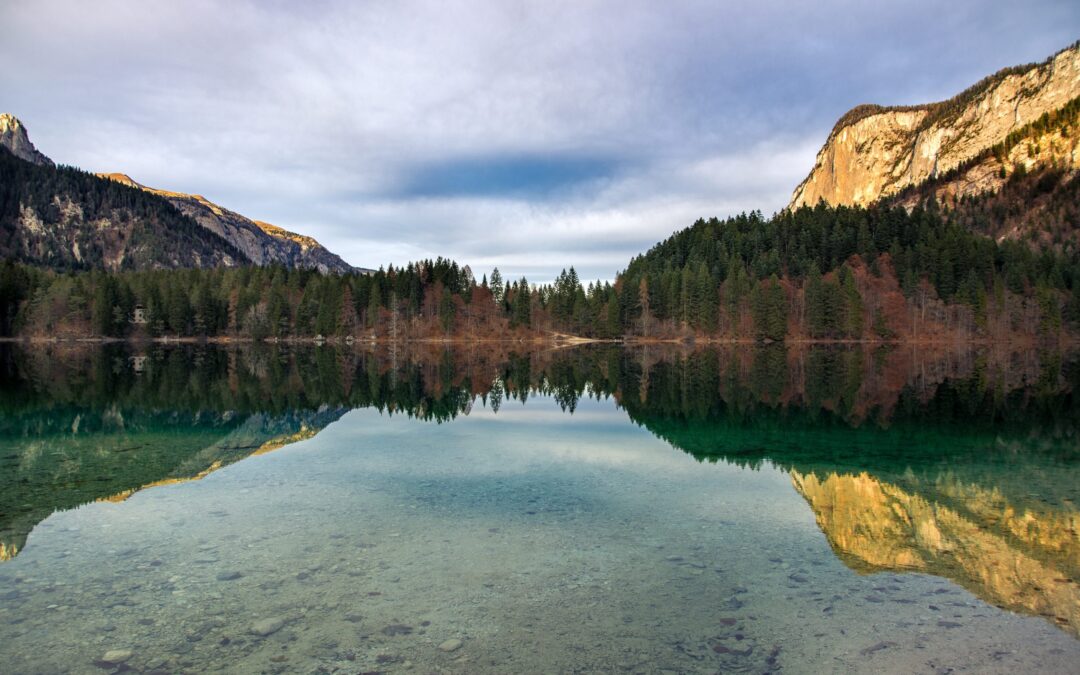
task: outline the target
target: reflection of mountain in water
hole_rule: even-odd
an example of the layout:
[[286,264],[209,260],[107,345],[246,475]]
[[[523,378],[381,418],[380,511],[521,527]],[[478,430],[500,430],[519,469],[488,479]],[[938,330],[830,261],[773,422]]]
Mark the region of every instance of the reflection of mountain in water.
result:
[[817,522],[838,555],[852,568],[864,572],[893,570],[922,572],[950,578],[989,603],[1015,611],[1041,615],[1075,633],[1080,630],[1080,588],[1077,584],[1077,532],[1080,527],[1080,513],[1070,508],[1017,509],[1001,494],[981,486],[962,484],[951,476],[909,490],[877,479],[866,472],[857,475],[832,473],[823,478],[816,473],[804,474],[792,469],[792,483],[813,509]]
[[92,501],[124,499],[143,488],[195,479],[256,453],[310,437],[346,412],[343,407],[280,414],[190,413],[74,409],[56,410],[5,418],[0,428],[0,559],[11,559],[24,545],[27,536],[35,525],[56,510],[69,509]]
[[[1056,360],[1031,362],[1027,371],[1010,362],[1007,376],[983,360],[967,368],[940,369],[932,380],[909,378],[890,393],[868,391],[865,377],[814,399],[815,384],[797,385],[790,376],[754,391],[752,379],[726,377],[722,367],[706,368],[689,357],[651,364],[648,387],[623,393],[620,402],[640,425],[700,459],[756,466],[766,461],[789,472],[795,489],[806,499],[834,551],[850,567],[864,574],[888,570],[925,572],[951,579],[991,604],[1044,617],[1066,630],[1080,634],[1080,462],[1074,397],[1075,368]],[[864,402],[876,398],[889,410],[887,415]],[[929,370],[917,367],[920,378]]]
[[699,350],[599,347],[512,354],[493,347],[380,352],[330,348],[153,348],[135,373],[127,347],[51,352],[0,347],[0,557],[14,556],[33,526],[54,511],[101,499],[122,500],[139,489],[198,477],[256,453],[311,436],[351,408],[367,407],[444,423],[469,412],[477,397],[496,411],[504,400],[546,393],[571,414],[582,395],[613,396],[630,418],[662,439],[704,461],[725,461],[752,468],[768,462],[788,472],[838,556],[856,571],[914,570],[949,578],[989,602],[1021,612],[1042,615],[1072,633],[1080,627],[1080,514],[1080,395],[1080,366],[1060,355],[1032,350],[1002,352],[753,348]]
[[[396,361],[396,353],[376,357],[362,352],[340,352],[331,348],[290,350],[274,348],[233,349],[185,346],[133,352],[128,345],[26,348],[16,345],[0,345],[0,561],[12,558],[22,549],[32,528],[52,512],[99,500],[121,501],[140,489],[196,479],[242,459],[311,437],[351,408],[371,406],[440,422],[468,412],[474,396],[470,378],[441,353],[433,358]],[[490,384],[496,371],[485,358],[458,361],[486,367],[483,377]]]

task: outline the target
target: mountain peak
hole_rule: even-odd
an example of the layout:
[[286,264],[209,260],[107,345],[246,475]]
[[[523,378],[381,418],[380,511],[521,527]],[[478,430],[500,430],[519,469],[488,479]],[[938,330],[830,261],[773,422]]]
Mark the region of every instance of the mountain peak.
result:
[[52,166],[54,162],[36,149],[30,140],[26,128],[17,117],[8,113],[0,113],[0,145],[6,148],[19,158],[39,165]]

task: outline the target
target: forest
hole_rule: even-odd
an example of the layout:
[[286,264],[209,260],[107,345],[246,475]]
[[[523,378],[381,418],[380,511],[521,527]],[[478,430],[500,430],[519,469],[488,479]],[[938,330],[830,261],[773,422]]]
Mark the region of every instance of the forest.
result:
[[632,260],[613,282],[583,282],[571,267],[549,284],[531,284],[527,279],[505,280],[498,269],[477,279],[470,268],[442,258],[382,269],[374,273],[326,274],[278,266],[136,271],[53,271],[8,260],[0,263],[0,335],[31,337],[199,337],[261,340],[300,338],[402,340],[431,339],[536,339],[554,335],[637,340],[979,341],[1019,338],[1054,339],[1070,334],[1080,318],[1080,265],[1075,255],[1013,241],[1000,242],[971,232],[954,213],[931,202],[908,211],[899,207],[818,207],[781,212],[768,219],[757,211],[724,220],[700,220]]
[[931,202],[927,208],[820,206],[781,212],[769,220],[754,212],[725,220],[700,220],[632,261],[619,278],[625,319],[639,320],[638,332],[670,334],[688,329],[731,336],[750,335],[774,341],[796,336],[813,339],[914,339],[920,334],[961,332],[968,336],[1014,333],[1033,321],[1040,333],[1052,333],[1080,317],[1080,269],[1075,258],[1011,241],[1000,242],[972,233]]

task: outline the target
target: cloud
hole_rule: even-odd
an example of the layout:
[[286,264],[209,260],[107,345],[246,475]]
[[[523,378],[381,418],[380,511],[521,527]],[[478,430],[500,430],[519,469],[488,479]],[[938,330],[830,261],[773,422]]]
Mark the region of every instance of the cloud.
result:
[[92,170],[125,171],[146,184],[199,193],[244,214],[311,234],[356,265],[401,264],[411,258],[444,255],[481,269],[499,263],[509,275],[548,280],[571,263],[586,277],[610,278],[636,253],[699,217],[780,208],[812,164],[813,155],[837,117],[858,102],[909,103],[945,98],[1000,67],[1043,58],[1074,40],[1080,7],[1062,0],[1015,3],[953,2],[865,3],[854,0],[654,3],[643,0],[561,1],[533,4],[472,0],[376,2],[148,2],[41,0],[6,5],[0,28],[0,85],[5,109],[22,117],[39,147],[56,160]]

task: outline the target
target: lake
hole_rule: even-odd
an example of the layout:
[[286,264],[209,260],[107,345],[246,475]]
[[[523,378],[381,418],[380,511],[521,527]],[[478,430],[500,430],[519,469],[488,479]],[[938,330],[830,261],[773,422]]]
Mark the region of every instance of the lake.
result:
[[595,346],[550,350],[484,345],[449,349],[434,345],[395,349],[267,347],[5,346],[0,349],[0,666],[4,673],[111,672],[395,673],[1030,672],[1075,673],[1080,662],[1080,362],[1073,355],[1035,349],[688,348]]

